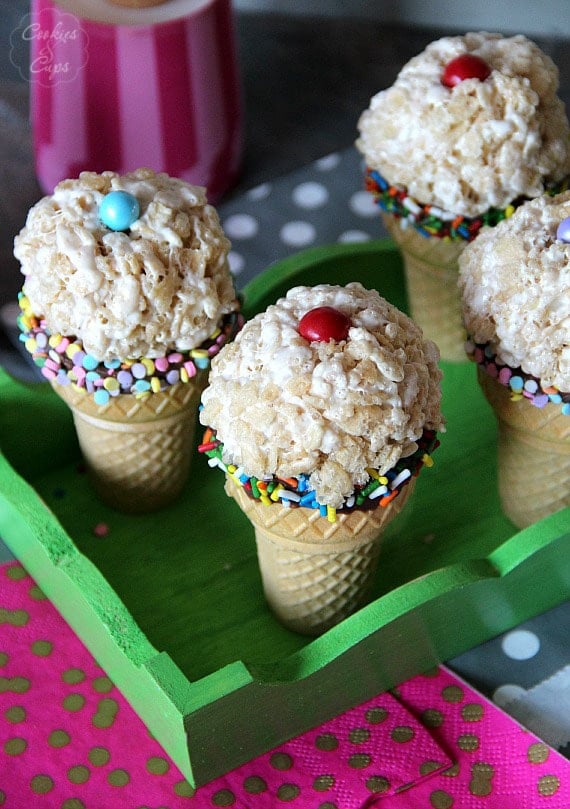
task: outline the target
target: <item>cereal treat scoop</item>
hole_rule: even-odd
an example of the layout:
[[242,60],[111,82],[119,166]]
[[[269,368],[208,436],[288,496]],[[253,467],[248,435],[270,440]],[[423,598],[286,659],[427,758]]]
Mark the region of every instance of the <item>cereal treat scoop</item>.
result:
[[108,504],[125,512],[147,512],[169,504],[180,494],[188,477],[200,394],[206,383],[210,358],[232,337],[241,322],[227,259],[229,244],[222,231],[216,211],[206,203],[205,190],[147,169],[140,169],[127,175],[82,173],[78,179],[60,182],[52,196],[43,198],[30,210],[25,227],[15,239],[15,252],[26,278],[20,298],[22,339],[42,373],[72,411],[79,442],[95,492]]
[[436,430],[441,429],[439,356],[434,343],[424,340],[420,329],[406,316],[374,292],[354,283],[345,286],[298,287],[247,323],[233,345],[225,346],[213,362],[209,385],[203,393],[200,420],[207,428],[200,450],[226,474],[226,490],[253,524],[266,602],[286,627],[311,636],[323,633],[365,603],[376,570],[382,533],[410,498],[419,469],[432,463],[431,453],[437,445]]
[[401,251],[406,276],[411,314],[427,336],[438,344],[443,360],[464,361],[464,333],[457,285],[458,259],[466,244],[477,238],[482,227],[491,227],[510,215],[525,199],[534,198],[548,190],[562,191],[570,173],[570,131],[563,103],[558,96],[558,71],[551,59],[523,35],[505,38],[499,34],[482,32],[442,38],[432,43],[404,66],[393,85],[375,95],[359,120],[357,146],[367,162],[366,185],[379,206],[385,226]]
[[498,486],[504,511],[517,527],[523,528],[570,505],[570,191],[554,197],[546,195],[523,204],[510,219],[482,232],[478,239],[466,248],[460,259],[460,285],[465,323],[469,336],[467,352],[478,365],[478,377],[484,393],[496,416],[498,424]]

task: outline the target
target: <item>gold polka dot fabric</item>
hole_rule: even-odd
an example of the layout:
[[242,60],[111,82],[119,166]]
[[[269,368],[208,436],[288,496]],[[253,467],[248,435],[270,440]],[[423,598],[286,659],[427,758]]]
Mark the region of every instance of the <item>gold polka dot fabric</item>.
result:
[[150,734],[96,662],[18,563],[0,566],[0,807],[11,809],[210,809],[221,806],[237,809],[371,809],[570,809],[570,762],[520,726],[443,667],[408,680],[389,693],[385,693],[284,744],[196,791],[192,788]]

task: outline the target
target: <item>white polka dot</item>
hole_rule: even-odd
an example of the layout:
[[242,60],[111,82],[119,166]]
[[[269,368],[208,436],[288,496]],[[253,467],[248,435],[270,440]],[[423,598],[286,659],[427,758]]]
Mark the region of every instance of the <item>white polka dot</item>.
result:
[[338,237],[338,241],[342,243],[363,242],[369,241],[372,237],[367,233],[360,230],[349,230],[344,232]]
[[295,204],[304,209],[315,209],[324,206],[327,202],[329,197],[329,193],[326,187],[319,183],[315,182],[305,182],[298,185],[292,192],[292,197]]
[[514,684],[506,684],[498,687],[493,693],[493,700],[499,707],[505,707],[510,703],[522,697],[526,694],[526,690],[521,686]]
[[272,189],[272,185],[269,183],[265,183],[260,185],[249,190],[246,195],[250,200],[255,201],[263,200],[267,198],[271,193]]
[[248,214],[235,214],[228,217],[225,221],[223,225],[226,234],[229,238],[246,239],[254,237],[257,234],[259,227],[258,221],[252,216]]
[[241,254],[231,250],[228,255],[228,261],[231,273],[235,275],[239,275],[242,272],[245,265],[245,259]]
[[356,215],[368,218],[373,217],[378,215],[378,208],[371,193],[364,190],[353,193],[349,200],[349,207]]
[[514,630],[504,636],[501,643],[503,652],[510,658],[516,660],[525,660],[531,658],[536,655],[540,648],[540,639],[533,633],[526,630]]
[[314,166],[317,170],[324,171],[330,171],[338,167],[340,163],[341,159],[340,154],[336,153],[332,153],[325,156],[315,161]]
[[307,222],[301,221],[291,221],[283,226],[280,232],[280,238],[286,244],[293,247],[302,247],[311,244],[315,239],[316,235],[316,231],[313,225]]

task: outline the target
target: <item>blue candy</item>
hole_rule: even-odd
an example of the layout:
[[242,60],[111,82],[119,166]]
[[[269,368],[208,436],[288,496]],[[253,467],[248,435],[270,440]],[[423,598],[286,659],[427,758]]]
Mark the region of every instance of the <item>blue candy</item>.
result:
[[139,218],[140,212],[140,208],[138,200],[131,194],[121,190],[116,190],[105,195],[99,207],[99,217],[101,221],[105,226],[114,231],[126,231]]
[[567,217],[559,223],[557,230],[557,239],[561,241],[566,243],[570,243],[570,217]]

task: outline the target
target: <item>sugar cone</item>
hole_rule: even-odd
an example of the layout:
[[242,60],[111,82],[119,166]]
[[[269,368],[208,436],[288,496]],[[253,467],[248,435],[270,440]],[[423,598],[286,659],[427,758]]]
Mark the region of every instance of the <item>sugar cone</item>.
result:
[[458,286],[458,258],[465,245],[465,241],[447,241],[434,237],[424,237],[412,226],[401,228],[401,220],[383,211],[382,217],[389,234],[398,245],[403,259],[411,316],[422,329],[425,336],[434,341],[438,345],[442,359],[450,361],[466,361],[464,348],[465,334],[462,322],[461,304]]
[[141,400],[130,394],[122,394],[111,399],[107,405],[100,406],[95,403],[92,396],[77,388],[52,383],[53,389],[71,408],[80,445],[94,489],[102,500],[112,507],[128,513],[141,513],[155,510],[173,501],[180,493],[188,477],[199,400],[207,375],[200,371],[190,383],[178,383],[161,392],[151,394]]
[[242,487],[228,477],[225,491],[233,497],[254,526],[258,558],[266,600],[277,618],[288,628],[306,635],[318,635],[347,617],[364,603],[376,569],[383,529],[401,510],[414,487],[414,477],[388,506],[365,511],[338,512],[336,522],[331,523],[314,508],[285,508],[277,504],[268,507],[249,497]]
[[498,424],[498,478],[499,492],[504,512],[518,528],[524,528],[557,511],[570,506],[570,417],[561,413],[560,405],[549,403],[543,408],[534,407],[526,398],[516,401],[511,400],[511,390],[478,368],[479,382],[488,401],[494,410]]

